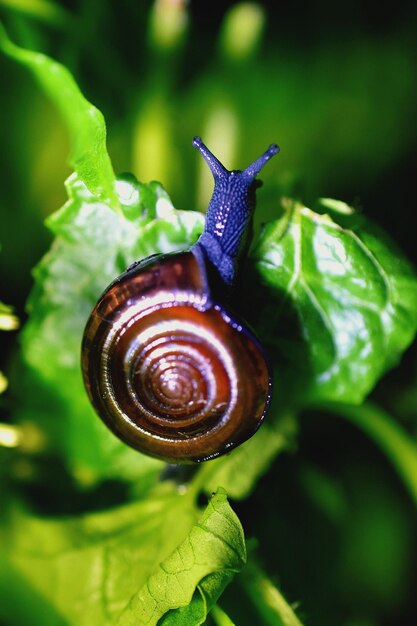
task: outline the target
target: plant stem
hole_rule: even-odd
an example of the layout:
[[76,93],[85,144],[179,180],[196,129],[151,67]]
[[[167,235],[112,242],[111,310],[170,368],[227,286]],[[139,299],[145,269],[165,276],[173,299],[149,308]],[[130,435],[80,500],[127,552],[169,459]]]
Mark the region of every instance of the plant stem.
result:
[[210,611],[210,615],[217,626],[235,626],[234,623],[219,605],[215,605]]

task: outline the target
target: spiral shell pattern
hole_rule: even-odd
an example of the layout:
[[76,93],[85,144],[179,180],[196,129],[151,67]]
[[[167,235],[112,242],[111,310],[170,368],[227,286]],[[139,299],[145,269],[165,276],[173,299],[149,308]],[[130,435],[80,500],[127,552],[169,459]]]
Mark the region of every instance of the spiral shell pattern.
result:
[[195,462],[215,457],[231,449],[251,436],[259,426],[268,404],[270,391],[270,377],[263,352],[253,334],[215,301],[208,287],[207,275],[200,259],[189,251],[146,260],[117,279],[102,296],[88,321],[83,342],[83,375],[88,393],[99,415],[120,438],[136,449],[170,462]]

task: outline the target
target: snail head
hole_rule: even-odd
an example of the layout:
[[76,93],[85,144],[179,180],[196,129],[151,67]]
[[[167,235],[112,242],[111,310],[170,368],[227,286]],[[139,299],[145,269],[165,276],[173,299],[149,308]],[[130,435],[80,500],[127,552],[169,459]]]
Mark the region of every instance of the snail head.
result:
[[256,177],[270,158],[279,152],[279,147],[275,144],[271,144],[267,150],[244,170],[227,170],[219,160],[211,152],[199,137],[194,137],[193,143],[205,160],[213,175],[215,185],[207,211],[205,229],[196,245],[204,249],[209,259],[218,270],[225,283],[231,285],[235,278],[237,260],[246,245],[251,224],[255,203],[255,189],[261,185]]

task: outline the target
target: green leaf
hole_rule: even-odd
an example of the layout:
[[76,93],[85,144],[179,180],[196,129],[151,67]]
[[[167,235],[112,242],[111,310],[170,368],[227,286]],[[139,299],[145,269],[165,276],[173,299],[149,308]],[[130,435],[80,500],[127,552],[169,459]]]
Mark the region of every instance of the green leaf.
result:
[[[224,491],[213,497],[201,519],[197,523],[198,511],[189,495],[182,496],[166,486],[148,499],[109,511],[62,520],[36,519],[21,513],[12,516],[5,535],[2,549],[8,574],[4,576],[0,593],[2,611],[15,612],[9,601],[19,587],[20,597],[31,596],[43,601],[44,619],[41,624],[62,624],[81,626],[95,624],[112,626],[116,624],[156,624],[159,618],[165,615],[163,624],[203,624],[208,609],[245,561],[245,547],[241,525],[229,506]],[[182,621],[178,615],[192,616],[192,621]]]
[[42,427],[56,453],[61,454],[71,469],[79,478],[90,482],[101,478],[115,476],[136,479],[149,471],[156,472],[161,466],[160,462],[139,454],[120,442],[102,423],[91,408],[81,378],[80,353],[83,331],[90,312],[104,288],[132,262],[157,252],[168,252],[188,246],[197,238],[203,227],[204,218],[201,214],[174,210],[165,191],[158,183],[140,184],[133,177],[120,179],[115,183],[122,212],[116,213],[92,194],[75,174],[67,182],[69,200],[63,208],[48,219],[47,224],[56,236],[53,246],[34,271],[35,286],[28,302],[29,319],[22,332],[22,354],[27,367],[20,377],[17,391],[21,400],[19,412],[21,420],[32,420]]
[[229,507],[224,490],[220,490],[211,500],[204,514],[198,523],[194,526],[185,540],[168,558],[164,560],[131,602],[129,606],[118,621],[118,626],[127,626],[139,624],[155,625],[162,616],[171,611],[161,623],[165,625],[184,624],[196,625],[204,623],[209,605],[213,604],[235,573],[241,569],[246,560],[246,553],[243,532],[237,517]]
[[289,413],[277,415],[273,404],[262,426],[255,436],[228,454],[213,460],[203,465],[193,480],[191,485],[197,492],[202,488],[208,493],[215,491],[219,484],[225,489],[229,496],[235,499],[243,499],[249,496],[255,487],[259,478],[265,474],[278,454],[293,447],[296,424],[295,416]]
[[95,194],[101,201],[118,210],[118,199],[115,189],[115,177],[106,147],[106,127],[102,113],[84,97],[69,70],[61,64],[41,53],[28,50],[20,47],[11,42],[0,22],[0,48],[4,53],[30,70],[45,92],[55,104],[61,113],[68,129],[71,145],[70,163],[91,193]]
[[252,254],[255,272],[243,281],[256,287],[251,289],[252,321],[281,363],[281,388],[298,403],[327,399],[359,404],[387,369],[397,364],[403,352],[414,338],[417,327],[417,279],[413,268],[383,233],[362,216],[330,205],[327,199],[324,210],[332,211],[332,215],[317,213],[297,203],[288,203],[284,215],[279,219],[268,224]]
[[351,421],[373,439],[390,460],[405,484],[415,503],[417,504],[417,443],[391,416],[378,406],[368,403],[360,407],[340,404],[330,405],[324,408]]

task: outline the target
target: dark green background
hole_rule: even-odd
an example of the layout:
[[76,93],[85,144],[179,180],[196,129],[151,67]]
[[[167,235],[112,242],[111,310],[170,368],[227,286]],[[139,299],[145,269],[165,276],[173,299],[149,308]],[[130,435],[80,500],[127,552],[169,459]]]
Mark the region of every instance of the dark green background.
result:
[[[336,197],[357,206],[385,228],[413,261],[417,262],[414,227],[416,152],[416,4],[405,2],[378,6],[370,2],[259,2],[265,11],[265,30],[258,47],[244,60],[235,60],[220,40],[227,8],[237,3],[223,2],[221,9],[205,2],[190,2],[188,31],[183,40],[167,51],[158,47],[149,32],[149,2],[82,0],[63,3],[73,17],[55,25],[0,6],[0,17],[16,42],[50,54],[70,67],[86,96],[103,111],[108,125],[109,147],[116,172],[132,170],[141,179],[141,166],[131,158],[137,124],[149,111],[165,130],[166,165],[145,163],[150,178],[159,177],[178,208],[203,208],[197,188],[199,164],[190,143],[193,134],[202,134],[220,105],[225,106],[236,124],[236,150],[230,167],[243,167],[272,141],[280,144],[281,152],[264,175],[268,182],[258,195],[258,220],[273,218],[281,194],[295,195],[307,203],[319,196]],[[307,625],[388,626],[416,624],[415,582],[417,572],[415,510],[387,460],[360,432],[326,414],[312,412],[302,416],[297,454],[280,456],[248,502],[235,506],[248,536],[261,538],[263,564],[291,602],[300,602],[300,613]],[[65,201],[64,180],[71,170],[65,165],[68,149],[64,125],[26,71],[1,56],[0,141],[3,156],[0,171],[0,297],[24,317],[24,304],[31,286],[30,270],[51,243],[42,220]],[[386,376],[372,395],[412,433],[416,434],[416,347],[407,353],[400,368]],[[7,370],[17,344],[15,335],[2,336],[1,369]],[[239,625],[246,610],[244,601],[236,601],[232,587],[223,602]],[[48,485],[33,486],[28,495],[34,505],[48,503]],[[118,484],[110,496],[97,491],[90,503],[123,499],[123,488]],[[0,401],[4,420],[8,420],[13,410],[13,397]],[[71,511],[85,508],[88,503],[76,498],[69,505]],[[271,501],[276,502],[277,515],[271,516]],[[235,614],[242,605],[242,618]]]

